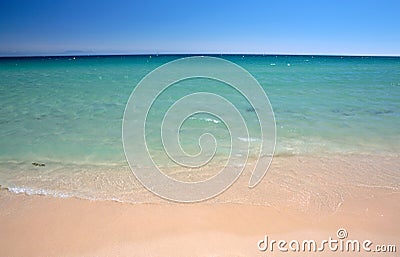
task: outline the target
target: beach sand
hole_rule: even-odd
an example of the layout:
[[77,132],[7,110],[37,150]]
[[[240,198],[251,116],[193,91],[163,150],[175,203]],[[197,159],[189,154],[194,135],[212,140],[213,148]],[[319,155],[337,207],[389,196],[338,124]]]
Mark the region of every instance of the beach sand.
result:
[[[234,186],[221,196],[219,201],[209,201],[192,204],[180,204],[167,202],[147,203],[124,203],[112,201],[96,201],[74,198],[58,198],[49,196],[16,194],[4,189],[0,191],[0,256],[314,256],[396,256],[396,253],[352,253],[334,252],[326,249],[322,252],[313,253],[305,252],[281,252],[277,249],[261,252],[256,244],[267,235],[269,239],[281,240],[315,240],[319,242],[330,238],[337,239],[336,231],[342,227],[348,231],[347,239],[363,241],[367,239],[376,244],[396,245],[398,254],[400,243],[400,194],[398,190],[398,177],[390,172],[399,172],[397,158],[382,158],[376,160],[366,157],[325,157],[316,161],[312,157],[276,157],[268,174],[259,186],[248,196],[249,202],[229,203],[228,199],[240,193],[239,188],[248,181],[245,174]],[[375,177],[364,172],[373,162],[380,171]],[[292,190],[279,180],[288,181],[288,173],[298,187],[305,187],[301,190],[295,186]],[[269,193],[268,204],[256,204],[251,201]],[[393,176],[390,184],[386,177]],[[340,166],[337,160],[342,160]],[[382,181],[387,181],[385,186]]]

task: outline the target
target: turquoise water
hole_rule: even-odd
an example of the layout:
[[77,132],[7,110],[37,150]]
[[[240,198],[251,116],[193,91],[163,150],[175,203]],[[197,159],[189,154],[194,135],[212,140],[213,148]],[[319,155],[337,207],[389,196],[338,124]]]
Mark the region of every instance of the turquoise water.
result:
[[[84,172],[86,178],[95,180],[115,167],[127,168],[123,150],[121,136],[122,119],[126,102],[135,86],[145,75],[157,67],[183,56],[112,56],[106,57],[0,58],[0,184],[4,186],[33,188],[40,191],[46,184],[43,180],[56,181],[68,178],[67,182],[60,182],[55,186],[68,188],[71,181],[85,187],[85,182],[70,176],[69,172],[76,175]],[[271,56],[221,56],[248,70],[259,82],[267,93],[275,114],[277,130],[276,155],[325,155],[341,153],[396,155],[400,154],[400,58],[378,57]],[[256,119],[250,105],[233,91],[217,82],[197,81],[188,86],[182,83],[163,96],[150,115],[161,118],[164,109],[185,94],[204,90],[225,95],[246,117],[251,136],[250,141],[259,141]],[[196,153],[198,136],[205,130],[213,131],[217,138],[226,139],[226,126],[214,117],[198,115],[192,117],[183,128],[182,144],[191,152]],[[157,137],[157,123],[150,120],[148,139],[156,154],[162,150]],[[30,162],[44,162],[47,166],[43,169],[33,167]],[[220,144],[219,154],[224,155],[228,146],[226,142]],[[120,187],[130,187],[128,182]]]

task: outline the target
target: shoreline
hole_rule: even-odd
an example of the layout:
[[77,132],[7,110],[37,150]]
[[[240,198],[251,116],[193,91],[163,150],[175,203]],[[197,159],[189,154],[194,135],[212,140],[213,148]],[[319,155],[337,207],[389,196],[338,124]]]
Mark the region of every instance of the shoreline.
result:
[[[351,198],[361,200],[369,199],[373,195],[382,195],[394,193],[400,193],[400,177],[398,173],[400,166],[398,155],[369,155],[354,154],[348,155],[336,154],[334,155],[303,155],[275,156],[266,174],[262,180],[256,187],[249,189],[248,184],[255,163],[255,159],[250,159],[236,182],[221,194],[207,201],[213,203],[228,203],[261,205],[299,210],[313,216],[330,215],[347,199]],[[166,201],[146,190],[134,176],[128,166],[115,167],[109,166],[104,167],[98,166],[88,169],[87,165],[76,165],[64,168],[58,164],[50,164],[45,167],[33,167],[30,163],[21,165],[15,162],[9,171],[3,167],[0,173],[3,177],[4,182],[0,188],[16,193],[23,193],[29,195],[45,195],[60,198],[71,198],[76,197],[80,199],[134,203],[165,203]],[[220,167],[216,165],[210,170],[191,170],[170,168],[165,170],[166,174],[177,180],[186,181],[200,181],[218,173]]]
[[[339,211],[334,214],[320,219],[310,220],[306,214],[292,210],[281,211],[272,207],[243,204],[216,203],[182,204],[163,203],[151,204],[134,204],[105,201],[93,201],[74,198],[55,198],[47,196],[28,196],[24,194],[14,194],[1,189],[0,200],[0,247],[3,256],[150,256],[266,256],[272,253],[259,251],[256,243],[266,235],[275,239],[321,240],[336,236],[336,231],[340,228],[344,228],[348,231],[349,239],[370,240],[377,243],[399,245],[400,224],[396,221],[400,208],[400,194],[395,194],[368,202],[368,212],[364,208],[366,203],[349,202],[342,205]],[[323,256],[333,256],[337,254],[328,251],[316,254]],[[274,252],[277,256],[297,253],[288,253]],[[346,253],[351,256],[364,253]],[[383,256],[396,256],[390,252]],[[304,253],[300,256],[306,256],[311,253]],[[376,256],[372,252],[367,256]]]
[[[270,168],[261,183],[251,190],[247,187],[251,172],[251,163],[231,188],[215,198],[200,203],[188,204],[174,203],[158,198],[146,190],[139,192],[148,203],[134,203],[105,200],[90,200],[74,197],[59,198],[47,195],[28,195],[24,193],[13,193],[4,187],[0,190],[0,256],[179,256],[314,256],[338,256],[342,254],[330,251],[318,252],[260,252],[256,244],[267,235],[272,239],[289,241],[293,239],[304,240],[312,239],[320,241],[335,237],[338,229],[343,228],[347,230],[349,239],[370,240],[377,244],[395,244],[398,252],[400,245],[400,225],[397,220],[400,213],[400,179],[398,172],[400,165],[396,156],[385,156],[335,155],[333,156],[307,156],[275,157]],[[349,252],[347,256],[397,256],[393,253]],[[88,183],[87,187],[97,187]],[[133,195],[127,194],[127,199]]]

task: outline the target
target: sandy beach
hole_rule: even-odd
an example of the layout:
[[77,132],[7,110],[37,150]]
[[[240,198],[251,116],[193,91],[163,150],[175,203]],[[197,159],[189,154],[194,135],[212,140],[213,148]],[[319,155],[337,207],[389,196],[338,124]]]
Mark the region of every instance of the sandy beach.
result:
[[[0,242],[1,256],[288,256],[309,256],[314,254],[320,256],[396,256],[396,253],[350,252],[334,252],[327,249],[320,252],[282,252],[277,249],[261,252],[256,244],[267,235],[270,239],[281,240],[312,240],[321,241],[330,237],[337,239],[337,229],[345,228],[348,234],[347,239],[370,240],[375,244],[399,245],[400,225],[397,220],[400,213],[400,195],[398,191],[376,186],[360,187],[356,190],[348,190],[343,199],[334,211],[319,208],[321,203],[311,198],[308,202],[309,208],[300,210],[302,202],[294,197],[295,193],[283,190],[282,184],[274,189],[274,180],[285,179],[282,174],[290,173],[289,165],[297,172],[291,173],[294,181],[302,179],[301,186],[307,187],[307,182],[314,181],[314,197],[325,190],[330,196],[339,186],[333,187],[331,181],[336,181],[350,169],[364,164],[352,159],[354,167],[344,160],[342,165],[329,166],[329,170],[335,170],[336,177],[328,179],[320,171],[319,182],[315,182],[312,171],[320,170],[322,166],[336,163],[334,158],[326,158],[324,162],[318,161],[311,162],[311,158],[303,157],[276,157],[270,171],[261,184],[255,194],[276,192],[282,194],[279,199],[281,205],[258,205],[250,203],[206,202],[194,204],[181,204],[166,202],[143,204],[122,203],[113,201],[94,201],[75,198],[60,198],[38,195],[15,194],[3,189],[0,194]],[[354,171],[348,184],[356,185],[356,181],[362,178],[356,176]],[[386,160],[388,166],[396,169],[395,158]],[[228,199],[235,190],[235,186],[222,195]],[[381,163],[382,170],[385,165],[382,158]],[[294,166],[295,161],[303,165]],[[309,177],[302,173],[308,171]],[[395,185],[398,178],[393,177]],[[345,182],[338,181],[343,187]],[[372,180],[370,176],[364,180]],[[300,208],[295,208],[294,202]],[[290,202],[291,196],[295,201]],[[348,176],[341,179],[348,180]],[[245,175],[242,182],[246,181]]]

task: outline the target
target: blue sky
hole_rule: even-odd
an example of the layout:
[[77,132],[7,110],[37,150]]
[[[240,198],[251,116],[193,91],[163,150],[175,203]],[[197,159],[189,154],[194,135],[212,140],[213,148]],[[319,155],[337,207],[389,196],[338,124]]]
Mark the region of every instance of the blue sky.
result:
[[400,1],[374,0],[354,1],[350,0],[292,1],[287,0],[263,1],[199,1],[126,1],[62,0],[56,1],[42,0],[28,1],[18,0],[10,1],[0,0],[0,55],[31,55],[87,53],[92,54],[123,53],[233,53],[300,54],[304,53],[323,54],[341,54],[400,55]]

